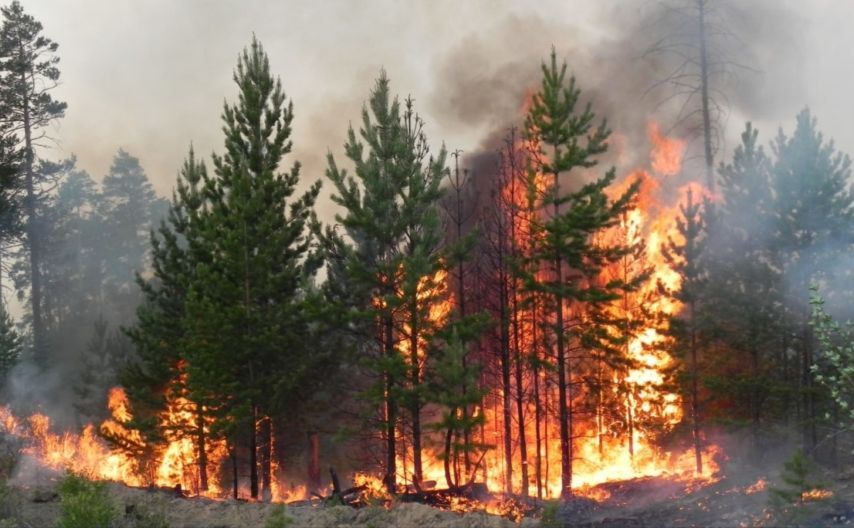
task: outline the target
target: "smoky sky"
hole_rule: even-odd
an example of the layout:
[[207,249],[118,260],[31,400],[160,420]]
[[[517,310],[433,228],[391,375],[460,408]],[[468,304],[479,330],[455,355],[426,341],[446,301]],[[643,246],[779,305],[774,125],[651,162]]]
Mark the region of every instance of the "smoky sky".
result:
[[[609,1],[580,0],[518,1],[345,1],[129,0],[103,1],[25,0],[25,8],[44,24],[44,33],[58,42],[63,82],[54,94],[69,103],[67,115],[50,133],[57,141],[48,156],[56,158],[76,154],[79,166],[100,180],[118,147],[138,156],[159,193],[167,195],[191,141],[200,155],[221,150],[222,134],[219,118],[223,102],[236,97],[231,75],[239,52],[255,34],[262,42],[295,107],[293,159],[301,160],[306,182],[322,178],[327,151],[340,155],[348,123],[358,126],[360,109],[381,67],[387,69],[394,92],[414,97],[432,143],[475,153],[502,129],[520,122],[524,96],[539,83],[539,63],[554,45],[559,56],[566,59],[597,113],[608,118],[614,131],[629,138],[642,135],[645,118],[668,119],[665,112],[642,94],[656,74],[654,63],[640,60],[650,28],[642,23],[656,0]],[[800,1],[749,0],[736,3],[742,13],[734,19],[732,30],[744,39],[734,47],[738,59],[754,67],[727,90],[731,97],[723,155],[747,118],[755,122],[767,143],[780,125],[791,131],[797,111],[808,105],[819,120],[819,128],[844,151],[854,153],[854,128],[850,127],[854,61],[848,60],[854,37],[845,27],[854,19],[854,3],[830,0]],[[332,208],[325,201],[320,214],[328,216]]]

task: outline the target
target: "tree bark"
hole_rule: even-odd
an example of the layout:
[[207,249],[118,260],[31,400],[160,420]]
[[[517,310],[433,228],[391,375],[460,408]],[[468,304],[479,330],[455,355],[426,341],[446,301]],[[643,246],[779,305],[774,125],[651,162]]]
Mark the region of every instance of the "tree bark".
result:
[[252,499],[258,499],[259,483],[257,452],[257,408],[254,404],[251,404],[249,439],[249,458],[250,480],[250,495]]
[[206,492],[209,488],[207,469],[208,460],[206,450],[206,439],[205,422],[202,405],[196,405],[197,449],[197,454],[199,469],[199,492]]
[[694,445],[696,473],[699,475],[703,473],[702,446],[700,427],[700,418],[698,381],[699,375],[697,334],[696,327],[696,313],[695,301],[689,302],[689,310],[691,322],[691,335],[690,340],[691,352],[691,406],[692,436]]
[[261,419],[260,426],[260,448],[259,457],[262,498],[265,502],[273,499],[272,480],[272,447],[273,439],[271,418],[266,416]]
[[706,172],[707,186],[713,194],[715,190],[714,165],[711,131],[710,104],[708,73],[708,59],[705,16],[706,16],[706,0],[697,0],[699,32],[698,30],[699,41],[701,94],[702,117],[703,121],[704,147],[704,157]]
[[410,305],[410,366],[412,389],[412,403],[410,409],[412,422],[413,450],[413,483],[416,489],[420,489],[420,485],[423,478],[421,433],[421,424],[420,417],[421,405],[418,393],[420,382],[420,364],[418,356],[419,312],[417,293],[414,293],[415,297]]
[[309,450],[308,473],[308,483],[310,491],[318,491],[321,486],[320,446],[319,436],[317,432],[311,432],[309,435]]
[[[34,355],[35,363],[44,369],[47,365],[47,352],[44,339],[44,324],[42,312],[42,300],[41,285],[42,281],[40,265],[41,261],[40,245],[36,204],[34,165],[34,151],[31,127],[29,94],[24,91],[22,100],[23,110],[23,127],[25,139],[24,154],[24,171],[26,192],[25,207],[28,218],[27,223],[27,237],[29,253],[29,261],[31,285],[31,307],[33,322],[33,335]],[[21,72],[21,81],[23,85],[27,84],[26,74]],[[24,51],[22,46],[20,52],[23,57]]]
[[[384,481],[387,491],[393,495],[396,491],[396,423],[397,417],[396,400],[393,393],[395,384],[394,376],[387,371],[385,375],[386,405],[385,413],[386,423],[385,433],[386,437],[386,470]],[[393,320],[391,315],[385,315],[383,319],[383,327],[385,355],[390,361],[396,353],[394,346],[393,335]]]

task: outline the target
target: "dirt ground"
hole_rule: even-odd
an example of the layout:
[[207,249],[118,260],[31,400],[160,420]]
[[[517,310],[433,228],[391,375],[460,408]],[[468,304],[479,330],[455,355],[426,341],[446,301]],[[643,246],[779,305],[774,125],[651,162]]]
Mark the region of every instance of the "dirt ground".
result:
[[[649,478],[609,484],[602,487],[611,497],[601,502],[580,498],[544,506],[539,513],[545,518],[524,518],[519,525],[502,517],[479,512],[459,514],[420,504],[397,504],[388,509],[378,506],[355,509],[347,506],[289,505],[284,508],[288,528],[395,528],[501,528],[614,527],[712,527],[854,526],[854,470],[831,480],[832,497],[782,512],[770,509],[768,488],[774,485],[773,478],[760,485],[753,478],[725,479],[707,486],[696,487],[664,479]],[[120,515],[114,528],[264,528],[266,523],[281,507],[276,505],[227,500],[221,501],[198,498],[180,498],[169,492],[130,488],[119,484],[108,484],[110,496]],[[49,482],[36,486],[13,486],[6,488],[0,520],[0,528],[55,528],[60,511],[60,502],[54,485]]]

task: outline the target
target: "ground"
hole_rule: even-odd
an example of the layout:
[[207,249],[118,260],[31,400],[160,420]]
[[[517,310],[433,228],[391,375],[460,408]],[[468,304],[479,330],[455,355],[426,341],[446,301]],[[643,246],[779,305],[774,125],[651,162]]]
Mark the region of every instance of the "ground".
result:
[[[784,513],[769,507],[769,487],[773,486],[773,478],[763,484],[752,478],[723,478],[714,484],[695,486],[664,479],[649,478],[609,484],[599,489],[610,494],[609,498],[600,502],[578,497],[561,503],[543,504],[536,518],[524,518],[519,525],[502,517],[479,512],[460,514],[421,504],[397,504],[389,508],[374,506],[356,509],[347,506],[309,505],[289,505],[284,507],[285,523],[275,527],[302,528],[382,528],[405,527],[431,528],[513,528],[520,525],[527,528],[588,527],[709,527],[854,526],[854,471],[842,472],[827,482],[834,495],[825,500],[804,504]],[[275,505],[228,500],[220,501],[198,498],[181,498],[170,492],[131,488],[118,484],[108,484],[109,496],[120,515],[114,528],[263,528],[282,507]],[[54,528],[59,517],[60,505],[55,484],[49,482],[34,486],[11,485],[5,489],[1,514],[8,518],[0,522],[0,528]]]

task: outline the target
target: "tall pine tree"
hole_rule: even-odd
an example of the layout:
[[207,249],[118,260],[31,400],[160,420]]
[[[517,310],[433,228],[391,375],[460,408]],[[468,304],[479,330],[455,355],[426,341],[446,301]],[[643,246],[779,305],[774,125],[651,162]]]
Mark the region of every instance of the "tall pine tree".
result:
[[3,60],[2,77],[0,84],[0,105],[3,109],[2,114],[10,125],[19,142],[23,157],[21,173],[24,191],[23,210],[26,217],[26,243],[28,251],[34,356],[37,363],[44,367],[48,360],[44,322],[42,313],[41,238],[38,202],[44,175],[38,172],[36,149],[39,140],[45,137],[45,128],[54,121],[64,116],[66,103],[55,100],[50,92],[57,86],[60,72],[57,66],[60,58],[55,54],[59,45],[42,34],[43,25],[33,17],[25,12],[20,2],[16,0],[1,9],[3,20],[0,30],[0,56]]
[[543,281],[533,274],[526,277],[525,286],[529,291],[542,293],[547,302],[545,328],[551,337],[557,375],[562,495],[571,495],[573,467],[573,366],[569,361],[568,353],[573,339],[583,339],[585,332],[593,330],[570,320],[571,303],[601,303],[614,300],[620,283],[597,285],[594,280],[605,266],[619,259],[627,250],[622,244],[604,245],[594,243],[593,236],[619,223],[620,216],[627,208],[637,191],[637,182],[616,200],[610,200],[604,191],[615,179],[614,168],[590,183],[580,183],[577,179],[570,181],[566,176],[577,176],[579,170],[591,168],[596,165],[595,157],[606,150],[609,131],[604,121],[594,128],[595,116],[589,104],[579,111],[580,90],[576,86],[574,77],[567,80],[567,64],[559,65],[553,49],[550,60],[542,65],[543,78],[539,91],[534,94],[526,120],[526,134],[536,147],[531,169],[550,178],[549,186],[540,203],[545,217],[538,228],[543,240],[533,259],[549,269],[549,276]]
[[[299,393],[316,357],[309,339],[305,291],[319,265],[308,228],[320,186],[319,180],[294,198],[300,183],[300,164],[283,173],[279,166],[291,149],[291,124],[294,116],[292,103],[287,102],[279,80],[272,76],[267,55],[255,38],[240,56],[234,78],[239,90],[239,102],[224,106],[225,155],[214,157],[214,174],[205,181],[206,212],[198,220],[198,241],[208,258],[196,266],[196,276],[189,287],[184,323],[190,342],[185,350],[190,394],[195,402],[217,410],[232,449],[241,445],[247,448],[251,497],[259,497],[259,441],[256,424],[272,414],[276,398],[286,398],[295,409],[299,402]],[[262,457],[261,478],[269,483],[269,457]],[[272,446],[268,428],[260,444]]]

